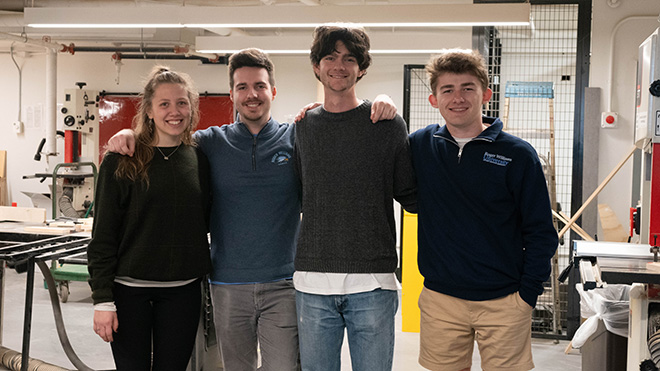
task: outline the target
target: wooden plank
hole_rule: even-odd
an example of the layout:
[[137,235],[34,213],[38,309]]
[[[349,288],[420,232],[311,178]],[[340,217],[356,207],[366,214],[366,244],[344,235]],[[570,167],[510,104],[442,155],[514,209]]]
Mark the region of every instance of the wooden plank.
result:
[[0,206],[0,221],[17,221],[39,223],[44,223],[46,219],[46,209],[40,208],[32,208],[16,207]]
[[[593,238],[585,231],[578,225],[575,222],[571,227],[572,231],[573,230],[586,241],[594,241],[594,238]],[[552,210],[552,214],[559,220],[563,223],[567,223],[569,219],[564,213],[560,211],[558,212],[554,210]]]
[[85,225],[90,225],[90,227],[93,223],[94,218],[92,217],[89,217],[85,218],[79,218],[77,221],[82,224]]
[[560,236],[567,232],[567,231],[580,216],[586,208],[597,196],[604,188],[614,176],[623,166],[626,162],[633,154],[637,148],[634,144],[626,155],[615,167],[608,175],[600,184],[596,189],[583,204],[574,214],[564,227],[558,234]]
[[55,221],[48,223],[49,228],[50,227],[54,227],[63,228],[74,229],[76,228],[76,224],[72,221]]
[[8,196],[8,190],[6,178],[0,178],[0,206],[7,206],[9,205]]
[[0,150],[0,178],[6,178],[6,163],[7,151],[5,150]]
[[51,227],[41,226],[43,227],[35,226],[25,227],[24,229],[26,232],[37,233],[56,235],[62,235],[69,234],[73,231],[75,231],[75,229],[64,228],[60,227]]

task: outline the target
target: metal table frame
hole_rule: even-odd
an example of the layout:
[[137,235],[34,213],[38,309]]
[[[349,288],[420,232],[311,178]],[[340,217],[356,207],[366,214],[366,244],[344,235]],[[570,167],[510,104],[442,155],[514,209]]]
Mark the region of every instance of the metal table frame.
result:
[[[22,343],[22,358],[21,371],[27,371],[28,367],[34,293],[35,265],[39,262],[44,262],[63,258],[74,255],[78,255],[85,252],[88,244],[92,239],[89,237],[70,235],[60,236],[25,243],[20,243],[0,248],[0,262],[2,262],[4,270],[4,260],[11,267],[19,271],[25,270],[27,274],[26,285],[25,304],[24,323]],[[2,281],[0,285],[4,289],[4,274],[1,274]]]

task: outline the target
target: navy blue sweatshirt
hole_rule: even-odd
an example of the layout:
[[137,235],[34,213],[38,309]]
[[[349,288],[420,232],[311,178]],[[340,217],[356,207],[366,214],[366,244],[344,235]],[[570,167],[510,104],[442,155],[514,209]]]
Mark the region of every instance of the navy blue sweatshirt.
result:
[[431,125],[410,135],[411,150],[418,183],[418,219],[419,269],[425,279],[424,284],[428,289],[467,300],[482,301],[505,296],[518,291],[525,302],[534,307],[551,270],[550,262],[558,243],[558,236],[553,224],[549,196],[543,171],[535,149],[525,141],[502,131],[502,123],[499,119],[484,117],[484,123],[491,125],[461,150],[445,126]]

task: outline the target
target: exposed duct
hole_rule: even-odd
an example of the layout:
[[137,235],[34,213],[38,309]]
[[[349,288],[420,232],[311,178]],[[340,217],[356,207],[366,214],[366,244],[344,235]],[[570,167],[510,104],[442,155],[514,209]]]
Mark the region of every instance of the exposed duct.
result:
[[47,48],[46,61],[46,92],[45,111],[46,133],[46,156],[55,156],[57,153],[56,138],[56,120],[57,104],[56,100],[57,94],[57,52],[51,48]]
[[14,27],[19,28],[24,26],[23,15],[22,13],[4,12],[0,12],[0,27],[5,28],[9,28]]
[[211,60],[205,57],[194,55],[161,54],[156,53],[140,54],[132,54],[114,53],[113,56],[113,60],[135,59],[154,60],[199,60],[203,62],[203,63],[220,64],[226,65],[228,58],[225,56],[220,56],[216,58],[218,59]]
[[30,45],[36,46],[43,47],[57,51],[62,52],[66,52],[70,50],[71,45],[67,46],[63,44],[59,44],[51,41],[47,38],[40,40],[29,38],[26,36],[18,36],[10,33],[0,32],[0,39],[6,39],[10,40],[24,43]]
[[[193,51],[187,46],[153,47],[146,47],[142,46],[136,47],[93,47],[79,46],[71,45],[71,53],[80,52],[106,52],[113,53],[113,60],[130,59],[195,59],[205,61],[209,63],[215,63],[226,64],[226,58],[217,54],[201,53]],[[136,53],[134,54],[124,54],[126,53]]]

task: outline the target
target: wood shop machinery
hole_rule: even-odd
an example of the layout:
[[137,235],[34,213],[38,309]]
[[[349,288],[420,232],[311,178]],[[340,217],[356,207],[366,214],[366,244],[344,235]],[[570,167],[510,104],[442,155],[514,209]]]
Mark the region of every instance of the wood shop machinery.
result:
[[658,370],[660,366],[660,264],[658,260],[660,239],[660,29],[656,29],[639,47],[638,69],[636,85],[635,146],[641,153],[639,172],[639,180],[632,184],[639,184],[639,202],[631,208],[630,238],[628,243],[622,243],[587,241],[575,241],[573,247],[574,265],[580,269],[580,274],[584,288],[598,290],[608,284],[631,284],[626,370]]
[[[24,179],[32,178],[51,179],[52,219],[69,218],[74,219],[91,215],[99,158],[99,107],[100,95],[98,91],[85,89],[86,82],[77,82],[78,89],[66,89],[64,103],[61,109],[63,131],[58,133],[64,137],[64,162],[55,164],[50,172],[24,176]],[[45,137],[41,142],[34,159],[40,161],[45,141]]]

